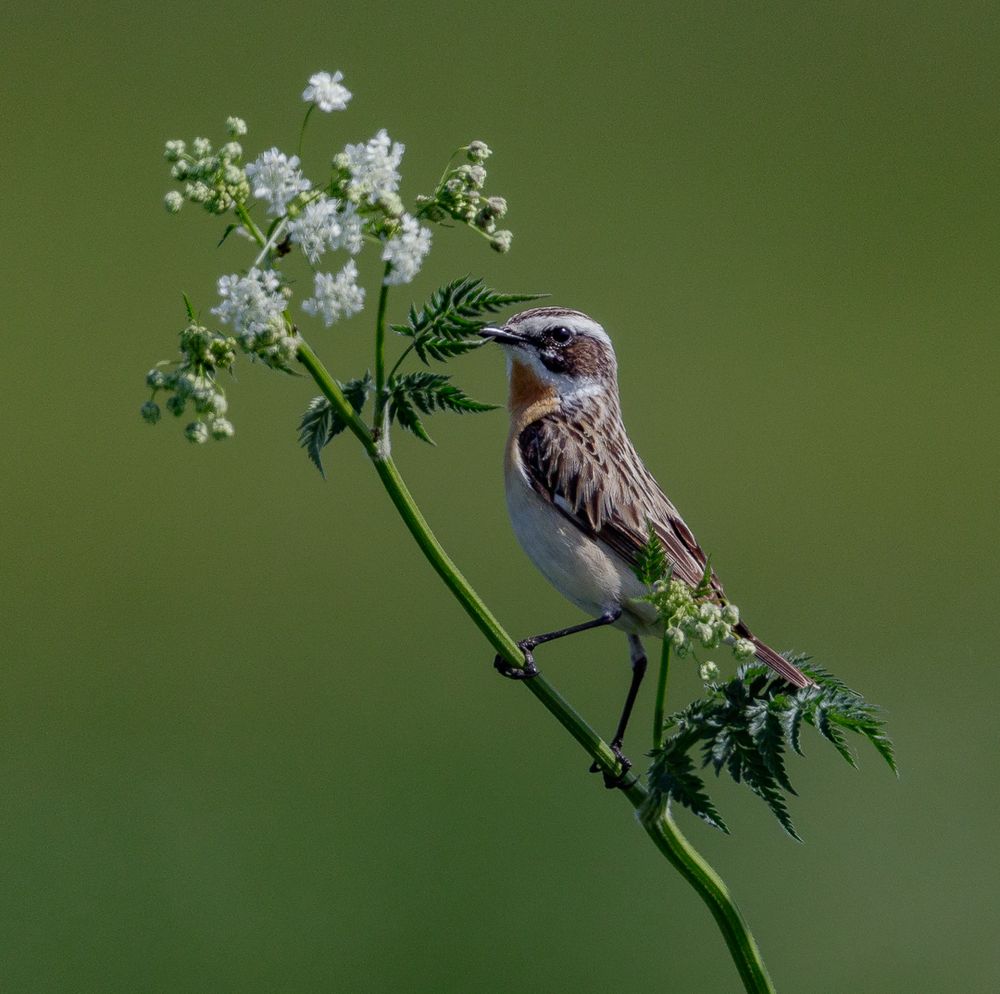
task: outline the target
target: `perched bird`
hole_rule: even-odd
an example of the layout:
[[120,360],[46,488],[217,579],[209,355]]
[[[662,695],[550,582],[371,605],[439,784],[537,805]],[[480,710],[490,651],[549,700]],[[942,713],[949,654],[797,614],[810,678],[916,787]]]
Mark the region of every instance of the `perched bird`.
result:
[[[500,327],[486,327],[480,334],[504,348],[508,362],[510,428],[505,455],[506,500],[514,532],[531,561],[560,592],[594,620],[520,641],[525,665],[516,669],[498,657],[497,668],[503,675],[524,680],[538,673],[532,652],[536,645],[595,627],[612,625],[627,632],[632,664],[632,680],[612,746],[626,770],[628,762],[620,752],[625,730],[647,665],[640,636],[665,634],[652,604],[641,599],[648,591],[633,572],[639,555],[647,543],[649,526],[656,532],[672,567],[672,576],[696,588],[705,574],[707,558],[682,518],[638,456],[622,422],[617,381],[617,363],[612,343],[601,325],[580,311],[542,306],[517,314]],[[754,644],[755,656],[795,687],[805,687],[813,681],[758,638],[741,622],[734,631]],[[712,600],[723,606],[727,600],[714,570],[711,574]]]

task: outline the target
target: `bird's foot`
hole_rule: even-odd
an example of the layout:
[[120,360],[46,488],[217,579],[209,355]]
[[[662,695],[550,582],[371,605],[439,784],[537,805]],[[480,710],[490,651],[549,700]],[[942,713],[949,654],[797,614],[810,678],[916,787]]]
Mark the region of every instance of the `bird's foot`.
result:
[[620,770],[615,773],[609,773],[595,761],[589,768],[590,773],[602,773],[606,790],[631,787],[639,779],[634,776],[629,776],[632,765],[631,761],[622,753],[621,743],[613,742],[609,746],[620,763]]
[[538,675],[539,670],[533,658],[532,650],[537,643],[535,639],[529,638],[517,643],[524,657],[524,666],[518,667],[513,665],[501,655],[497,654],[494,661],[494,667],[500,675],[506,678],[516,680],[528,680]]

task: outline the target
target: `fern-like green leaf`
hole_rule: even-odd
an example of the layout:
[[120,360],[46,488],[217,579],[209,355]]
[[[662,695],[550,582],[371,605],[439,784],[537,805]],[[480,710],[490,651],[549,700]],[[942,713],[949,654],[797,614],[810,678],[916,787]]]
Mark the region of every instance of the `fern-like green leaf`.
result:
[[861,696],[820,667],[809,664],[805,657],[789,658],[817,683],[791,693],[789,685],[755,660],[741,666],[734,680],[710,685],[708,695],[665,719],[665,730],[669,733],[662,748],[654,753],[649,775],[652,802],[665,798],[675,799],[712,824],[720,820],[693,768],[692,752],[698,752],[703,766],[711,766],[719,776],[724,769],[736,783],[742,783],[763,800],[787,833],[798,840],[785,797],[796,794],[786,771],[786,749],[801,755],[799,737],[803,722],[811,725],[853,766],[857,762],[847,743],[848,731],[867,738],[894,772],[896,768],[893,750],[877,708],[867,703]]
[[486,286],[482,280],[466,276],[437,289],[419,311],[411,304],[406,324],[392,325],[393,330],[399,334],[412,339],[414,351],[426,365],[431,360],[444,361],[473,350],[485,343],[477,334],[486,324],[485,316],[493,314],[508,306],[538,299],[545,295],[503,293]]
[[670,571],[670,565],[663,545],[651,523],[647,521],[647,541],[640,552],[634,567],[635,574],[641,583],[651,587],[654,583],[668,578]]
[[496,405],[485,404],[471,399],[459,388],[451,383],[448,375],[420,371],[391,378],[388,385],[390,419],[398,422],[400,426],[427,442],[433,444],[420,418],[419,414],[430,415],[439,409],[460,413],[478,413],[496,409]]
[[[309,458],[325,479],[325,472],[321,459],[321,451],[332,439],[345,430],[346,424],[327,399],[321,395],[311,401],[299,424],[299,444],[305,448]],[[339,385],[344,395],[356,413],[360,413],[372,388],[372,381],[369,371],[364,376]]]

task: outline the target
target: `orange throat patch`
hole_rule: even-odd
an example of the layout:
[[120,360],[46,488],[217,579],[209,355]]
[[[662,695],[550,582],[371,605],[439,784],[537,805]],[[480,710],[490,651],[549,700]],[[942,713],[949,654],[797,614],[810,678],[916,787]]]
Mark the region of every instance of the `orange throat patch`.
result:
[[509,388],[509,405],[512,427],[518,431],[538,418],[559,408],[558,394],[551,384],[543,383],[529,366],[512,358]]

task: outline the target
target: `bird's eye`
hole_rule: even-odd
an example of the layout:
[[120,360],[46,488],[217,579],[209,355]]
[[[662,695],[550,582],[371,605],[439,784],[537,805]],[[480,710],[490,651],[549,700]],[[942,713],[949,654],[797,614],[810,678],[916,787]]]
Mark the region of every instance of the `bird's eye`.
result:
[[552,328],[549,334],[552,340],[557,343],[562,344],[569,342],[572,337],[572,332],[565,327],[561,327]]

